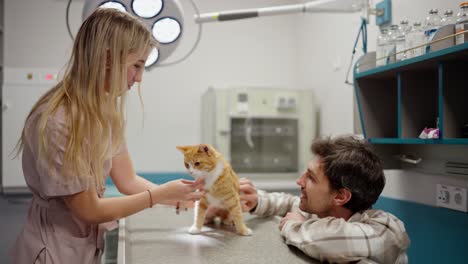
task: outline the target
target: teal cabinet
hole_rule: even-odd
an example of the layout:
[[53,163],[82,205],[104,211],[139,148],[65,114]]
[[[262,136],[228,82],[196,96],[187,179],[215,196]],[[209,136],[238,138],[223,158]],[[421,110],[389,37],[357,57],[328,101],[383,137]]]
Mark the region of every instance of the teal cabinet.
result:
[[[362,132],[371,143],[380,144],[455,144],[468,145],[468,139],[463,134],[463,127],[468,125],[468,42],[421,56],[379,67],[375,67],[375,53],[369,53],[360,58],[354,69],[354,82],[355,94],[361,122]],[[439,139],[420,139],[419,135],[425,127],[436,127],[440,129]]]

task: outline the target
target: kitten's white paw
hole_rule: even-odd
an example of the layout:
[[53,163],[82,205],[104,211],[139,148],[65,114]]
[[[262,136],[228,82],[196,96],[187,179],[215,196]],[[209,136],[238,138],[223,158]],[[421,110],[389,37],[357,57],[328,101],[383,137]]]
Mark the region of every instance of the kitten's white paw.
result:
[[246,236],[251,236],[253,233],[251,229],[250,228],[246,228],[243,232],[240,233],[241,235]]
[[201,229],[199,229],[195,226],[197,225],[194,225],[190,227],[188,231],[190,234],[197,234],[201,233]]

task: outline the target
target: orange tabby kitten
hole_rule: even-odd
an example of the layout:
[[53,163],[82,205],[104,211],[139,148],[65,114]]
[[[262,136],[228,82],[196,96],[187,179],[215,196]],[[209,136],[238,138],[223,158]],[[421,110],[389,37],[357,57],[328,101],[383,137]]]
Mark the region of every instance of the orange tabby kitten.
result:
[[212,146],[205,144],[191,146],[176,146],[184,155],[184,164],[191,176],[197,179],[204,179],[206,193],[200,200],[195,203],[195,213],[194,222],[188,233],[195,234],[200,233],[204,222],[207,210],[214,207],[224,209],[223,223],[228,224],[233,223],[238,234],[243,235],[251,235],[252,231],[244,224],[242,210],[239,195],[239,184],[237,176],[228,162]]

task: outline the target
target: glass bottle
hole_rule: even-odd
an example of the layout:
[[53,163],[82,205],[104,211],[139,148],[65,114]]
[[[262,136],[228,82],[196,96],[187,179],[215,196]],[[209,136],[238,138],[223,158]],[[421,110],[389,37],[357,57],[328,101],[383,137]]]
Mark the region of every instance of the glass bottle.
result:
[[[468,30],[468,2],[464,2],[460,4],[460,10],[457,16],[455,27],[455,33],[459,33],[465,30]],[[468,33],[464,33],[456,36],[456,45],[462,44],[468,42]]]
[[394,62],[395,60],[396,46],[397,42],[397,38],[399,34],[399,26],[397,25],[392,25],[390,26],[390,30],[388,33],[388,39],[387,50],[386,50],[388,58],[387,59],[387,64],[390,62]]
[[441,19],[439,15],[438,14],[438,10],[436,9],[431,9],[428,16],[426,17],[424,27],[424,33],[426,37],[426,42],[431,42],[437,30],[441,25]]
[[455,20],[453,16],[453,11],[449,9],[444,12],[444,15],[441,20],[441,26],[445,26],[447,25],[454,24],[455,22]]
[[405,45],[407,49],[411,49],[407,52],[407,57],[410,58],[416,57],[425,54],[425,50],[426,50],[425,46],[420,47],[416,48],[418,46],[422,45],[426,43],[426,38],[424,34],[424,32],[422,28],[421,22],[417,21],[416,21],[407,36]]
[[396,61],[400,61],[403,60],[407,58],[406,52],[402,52],[407,49],[406,48],[406,37],[409,33],[411,29],[408,20],[401,20],[396,41]]
[[384,57],[387,56],[386,51],[386,47],[388,40],[388,29],[386,28],[381,28],[381,31],[377,38],[377,42],[376,57],[377,61],[376,62],[376,66],[382,66],[386,64],[387,59],[382,57]]

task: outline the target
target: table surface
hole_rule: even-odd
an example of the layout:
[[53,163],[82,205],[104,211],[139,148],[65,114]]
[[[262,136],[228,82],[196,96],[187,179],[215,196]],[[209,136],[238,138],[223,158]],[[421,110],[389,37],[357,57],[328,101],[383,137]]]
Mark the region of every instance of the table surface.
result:
[[119,233],[118,264],[137,263],[141,264],[150,263],[206,264],[231,263],[286,263],[290,264],[303,263],[318,263],[305,255],[297,248],[286,245],[278,229],[280,218],[276,216],[264,218],[244,213],[245,224],[254,231],[252,236],[240,236],[235,233],[233,228],[213,225],[204,226],[201,234],[192,235],[187,232],[193,221],[193,210],[182,211],[177,215],[174,207],[163,206],[159,205],[119,221]]

